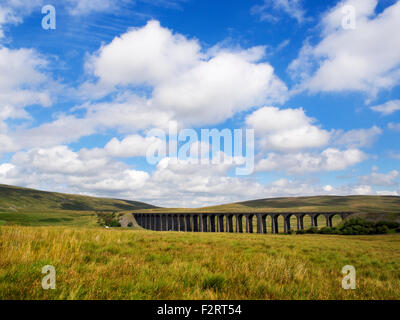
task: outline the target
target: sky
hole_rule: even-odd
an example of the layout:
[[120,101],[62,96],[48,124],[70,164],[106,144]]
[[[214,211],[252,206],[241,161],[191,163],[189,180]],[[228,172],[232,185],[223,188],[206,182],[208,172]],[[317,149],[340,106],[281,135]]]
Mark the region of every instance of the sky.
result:
[[[292,0],[217,1],[203,0],[49,0],[0,0],[0,183],[53,191],[136,200],[169,207],[195,207],[271,197],[323,195],[400,195],[400,156],[400,1],[386,0],[356,0],[334,1]],[[175,162],[173,153],[167,153],[151,164],[146,156],[150,147],[162,145],[163,140],[151,134],[155,130],[165,131],[169,142],[173,136],[168,134],[172,123],[179,129],[194,129],[199,135],[202,129],[254,130],[254,169],[248,175],[238,175],[236,170],[243,162],[243,156],[216,163],[196,163],[183,158]],[[187,143],[191,157],[212,147],[206,143]],[[228,150],[222,144],[217,152],[229,158]],[[43,10],[50,4],[55,11]]]

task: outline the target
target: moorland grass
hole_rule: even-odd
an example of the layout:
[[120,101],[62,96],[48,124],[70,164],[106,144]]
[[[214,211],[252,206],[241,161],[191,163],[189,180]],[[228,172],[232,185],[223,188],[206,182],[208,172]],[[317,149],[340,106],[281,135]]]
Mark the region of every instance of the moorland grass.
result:
[[[358,236],[316,235],[275,235],[211,233],[156,232],[139,230],[90,228],[0,226],[0,299],[400,299],[400,235]],[[349,264],[355,266],[357,273],[357,287],[354,291],[341,289],[342,267]],[[55,290],[45,290],[41,289],[42,267],[47,264],[54,265],[57,273],[57,286]]]

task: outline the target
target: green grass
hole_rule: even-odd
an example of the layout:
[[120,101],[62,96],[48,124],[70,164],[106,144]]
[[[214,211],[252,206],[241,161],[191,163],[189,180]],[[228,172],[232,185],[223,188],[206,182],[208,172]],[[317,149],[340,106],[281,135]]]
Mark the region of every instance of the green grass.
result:
[[[0,231],[0,299],[400,299],[400,235],[368,236],[287,235],[264,235],[250,234],[155,232],[138,230],[89,228],[1,226]],[[45,291],[41,287],[41,268],[46,264],[54,265],[57,273],[57,289]],[[357,273],[357,289],[344,291],[341,286],[342,277],[341,270],[344,265],[354,265]]]
[[142,202],[115,199],[101,198],[41,191],[31,189],[2,185],[0,185],[0,219],[3,223],[12,224],[36,226],[58,225],[73,226],[96,226],[96,212],[120,212],[131,211],[156,207]]
[[[171,209],[159,208],[140,202],[54,193],[0,185],[0,299],[358,299],[400,299],[400,235],[368,236],[306,235],[267,235],[251,234],[156,232],[140,230],[132,218],[132,211],[170,212],[174,211],[221,212],[283,212],[350,211],[372,220],[400,220],[400,197],[372,196],[281,198],[250,201],[197,209]],[[124,223],[133,222],[134,228],[103,229],[98,227],[96,212],[123,214]],[[44,291],[41,287],[41,268],[48,264],[55,266],[57,273],[57,290]],[[349,264],[355,265],[357,273],[357,289],[348,291],[341,288],[342,267]],[[319,216],[319,226],[325,226],[324,216]],[[304,224],[306,228],[310,226],[310,217],[305,217]],[[336,226],[342,220],[336,215],[333,222]],[[279,217],[280,232],[283,227],[283,218]],[[271,220],[267,218],[267,227],[270,234]],[[292,227],[296,228],[296,218],[292,217]],[[257,219],[253,219],[255,232]]]
[[154,208],[156,207],[142,202],[125,200],[92,197],[88,196],[76,195],[42,191],[18,187],[4,185],[0,185],[0,210],[14,210],[14,211],[35,209],[40,210],[47,210],[84,211],[94,211],[98,210],[105,211],[113,211],[134,210],[141,209]]

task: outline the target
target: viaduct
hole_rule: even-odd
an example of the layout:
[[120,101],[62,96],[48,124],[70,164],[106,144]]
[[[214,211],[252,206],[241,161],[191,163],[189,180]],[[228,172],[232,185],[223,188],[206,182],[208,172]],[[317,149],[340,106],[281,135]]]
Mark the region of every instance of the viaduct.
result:
[[[335,215],[339,215],[343,220],[353,213],[347,212],[323,212],[303,213],[299,212],[293,213],[265,213],[267,212],[259,213],[213,213],[201,212],[197,213],[183,212],[178,213],[132,213],[139,226],[149,230],[160,231],[208,232],[230,232],[243,233],[243,219],[245,220],[246,226],[245,233],[253,233],[253,218],[256,218],[257,233],[267,233],[267,225],[266,223],[267,217],[271,217],[271,233],[278,234],[278,220],[279,216],[283,217],[284,225],[284,232],[287,233],[291,228],[290,218],[294,215],[297,219],[297,230],[304,230],[304,217],[308,215],[311,220],[311,226],[317,227],[318,223],[317,218],[322,215],[326,220],[326,226],[332,227],[332,220]],[[234,218],[235,220],[235,231],[234,228]]]

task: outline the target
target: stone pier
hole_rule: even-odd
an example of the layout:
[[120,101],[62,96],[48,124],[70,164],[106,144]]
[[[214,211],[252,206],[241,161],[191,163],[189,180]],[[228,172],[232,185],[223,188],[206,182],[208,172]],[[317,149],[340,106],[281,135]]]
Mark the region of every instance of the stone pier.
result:
[[271,233],[275,234],[279,234],[279,220],[283,220],[283,230],[285,234],[292,230],[291,222],[291,218],[295,217],[297,221],[297,230],[304,230],[304,217],[308,216],[310,218],[312,227],[318,227],[318,216],[324,216],[326,226],[333,227],[333,217],[336,215],[340,216],[342,220],[353,213],[349,212],[275,212],[271,213],[265,212],[254,212],[218,213],[209,212],[189,213],[133,213],[134,218],[139,226],[145,229],[157,231],[205,232],[216,232],[243,233],[243,218],[246,225],[245,233],[254,233],[254,223],[258,234],[267,234],[267,218],[271,225]]

